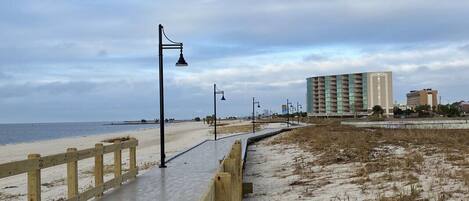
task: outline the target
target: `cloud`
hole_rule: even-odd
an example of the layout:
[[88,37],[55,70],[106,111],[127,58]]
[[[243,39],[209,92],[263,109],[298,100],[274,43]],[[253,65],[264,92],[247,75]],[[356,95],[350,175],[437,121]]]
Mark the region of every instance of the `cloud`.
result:
[[461,46],[460,49],[465,51],[469,51],[469,44],[468,44]]
[[0,80],[6,80],[11,78],[12,77],[3,72],[0,72]]
[[254,96],[262,101],[263,108],[278,110],[286,98],[305,103],[305,78],[310,76],[353,72],[390,70],[394,72],[395,98],[403,103],[405,93],[409,90],[421,88],[437,88],[443,96],[452,100],[469,99],[466,94],[461,93],[469,83],[465,77],[469,74],[468,45],[469,37],[468,2],[447,2],[433,0],[393,1],[310,1],[306,0],[290,1],[181,1],[142,1],[137,4],[132,1],[124,1],[117,4],[110,0],[100,1],[80,2],[69,1],[13,2],[0,2],[0,29],[5,31],[0,32],[0,111],[0,122],[25,121],[97,120],[141,118],[157,116],[157,24],[162,23],[171,39],[184,42],[184,55],[189,64],[189,68],[174,68],[179,51],[165,51],[165,87],[168,115],[180,118],[190,118],[196,115],[202,116],[211,114],[211,88],[214,82],[227,92],[228,101],[221,104],[220,113],[228,115],[245,115],[249,113],[250,98]]
[[[267,65],[257,65],[253,63],[248,67],[241,67],[236,63],[230,62],[234,66],[221,69],[213,69],[179,75],[173,82],[183,85],[200,86],[201,88],[208,87],[215,78],[230,88],[236,88],[244,83],[248,83],[249,87],[261,89],[269,86],[273,94],[276,89],[282,87],[286,87],[294,91],[294,85],[300,83],[304,83],[304,78],[313,76],[343,73],[371,71],[393,71],[396,79],[395,86],[395,90],[396,96],[400,102],[404,101],[403,96],[408,90],[433,87],[434,88],[443,87],[451,91],[463,90],[464,86],[469,84],[463,77],[469,73],[469,52],[462,51],[455,45],[434,48],[426,46],[415,47],[414,49],[403,50],[399,48],[392,50],[377,51],[348,57],[339,57],[311,60],[305,60],[301,53],[298,53],[296,57],[292,57],[286,62]],[[263,64],[262,58],[270,58],[275,57],[263,55],[254,60]],[[450,80],[456,77],[460,77],[457,82],[445,82],[445,80]],[[240,62],[248,59],[240,59]],[[464,96],[459,95],[460,99]]]
[[307,55],[309,56],[304,57],[304,61],[320,61],[325,60],[328,58],[322,55],[313,53],[314,54]]
[[13,84],[9,84],[0,86],[0,92],[2,95],[2,99],[26,97],[31,95],[38,94],[42,94],[45,96],[57,96],[63,94],[72,94],[78,96],[89,91],[91,91],[99,85],[99,83],[87,82],[82,81],[78,82],[62,82],[40,83],[35,83]]

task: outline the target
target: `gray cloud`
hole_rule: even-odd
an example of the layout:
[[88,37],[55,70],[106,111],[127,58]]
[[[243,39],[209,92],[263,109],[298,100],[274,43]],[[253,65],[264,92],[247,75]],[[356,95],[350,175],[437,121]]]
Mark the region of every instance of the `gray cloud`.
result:
[[11,78],[12,77],[8,75],[3,72],[0,72],[0,80],[6,80]]
[[460,49],[465,51],[469,51],[469,44],[468,44],[461,46]]
[[68,83],[60,82],[54,82],[41,84],[37,83],[12,84],[0,86],[0,92],[2,95],[2,99],[12,98],[16,98],[25,97],[36,94],[42,94],[46,96],[54,96],[64,94],[73,94],[78,96],[82,94],[92,90],[100,84],[89,82],[81,81],[79,82],[66,82]]
[[207,115],[211,113],[211,86],[215,82],[227,92],[228,101],[220,105],[221,115],[244,115],[249,113],[250,98],[256,95],[262,102],[263,107],[278,110],[286,98],[302,102],[305,98],[304,78],[315,75],[367,71],[393,70],[395,77],[395,98],[403,102],[405,93],[409,90],[421,88],[438,88],[443,96],[451,100],[469,99],[468,95],[459,93],[469,84],[466,78],[469,73],[469,53],[467,45],[469,40],[468,2],[452,2],[431,0],[395,1],[310,1],[306,0],[290,1],[167,1],[140,1],[137,5],[132,1],[115,2],[106,1],[75,2],[71,1],[11,2],[0,2],[0,29],[5,31],[0,32],[0,106],[0,122],[29,121],[92,120],[152,118],[157,115],[157,24],[161,22],[172,39],[185,42],[184,54],[190,66],[182,69],[173,67],[178,55],[177,51],[165,51],[165,71],[168,115],[181,118]]
[[304,61],[322,61],[327,59],[327,57],[323,55],[312,53],[314,54],[307,55],[309,56],[304,57]]

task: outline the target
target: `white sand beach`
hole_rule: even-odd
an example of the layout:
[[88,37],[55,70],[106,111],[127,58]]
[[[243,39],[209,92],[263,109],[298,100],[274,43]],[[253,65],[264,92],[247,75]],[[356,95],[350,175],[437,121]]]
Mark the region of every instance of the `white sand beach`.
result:
[[[28,154],[33,153],[37,153],[43,156],[65,152],[67,148],[75,147],[79,150],[92,147],[103,140],[118,137],[129,136],[137,138],[139,142],[137,150],[137,162],[140,170],[139,174],[142,174],[150,168],[155,166],[159,162],[160,156],[160,147],[159,128],[154,129],[147,129],[135,131],[86,136],[82,137],[65,138],[27,143],[13,144],[0,146],[0,163],[26,159]],[[166,127],[166,152],[167,158],[196,144],[204,140],[212,138],[211,129],[208,125],[201,122],[183,122],[181,123],[168,124]],[[66,197],[66,165],[60,165],[42,170],[42,196],[43,200],[58,200]],[[26,200],[26,174],[0,179],[0,200]],[[80,192],[94,185],[93,176],[94,158],[78,161],[79,169],[79,182]],[[104,157],[105,166],[113,164],[113,154],[106,154]],[[128,150],[122,152],[124,166],[124,170],[128,165]],[[110,171],[105,176],[105,181],[112,179],[113,175]],[[230,122],[236,124],[245,124],[250,122],[242,122],[238,120]]]

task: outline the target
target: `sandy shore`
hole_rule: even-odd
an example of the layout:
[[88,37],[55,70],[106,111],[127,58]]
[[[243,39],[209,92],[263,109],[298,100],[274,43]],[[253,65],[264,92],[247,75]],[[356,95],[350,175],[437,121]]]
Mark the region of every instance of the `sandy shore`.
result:
[[[429,133],[420,138],[412,136],[422,136],[416,133],[420,130],[408,131],[415,133],[408,134],[406,138],[404,133],[397,136],[401,143],[397,143],[386,133],[383,138],[377,137],[379,144],[371,148],[370,154],[366,153],[373,160],[352,160],[354,156],[351,151],[354,147],[348,148],[341,145],[349,146],[350,140],[364,148],[362,140],[373,141],[370,137],[358,138],[360,129],[354,130],[356,134],[345,141],[346,135],[352,135],[350,127],[342,134],[339,127],[330,127],[335,129],[321,135],[321,128],[313,130],[309,133],[305,132],[288,132],[277,135],[252,144],[248,149],[244,181],[253,183],[254,192],[244,197],[246,201],[303,200],[319,201],[326,200],[336,201],[344,200],[469,200],[469,155],[464,150],[468,147],[463,147],[459,150],[454,150],[453,139],[431,137],[436,143],[427,143]],[[325,139],[332,135],[330,143],[324,140],[319,143],[318,139]],[[320,146],[325,146],[324,151],[320,151]],[[337,132],[343,138],[339,140]],[[311,145],[308,140],[316,142]],[[332,160],[327,160],[330,154]],[[345,143],[337,143],[341,140]]]
[[[137,162],[140,170],[139,174],[143,174],[147,170],[156,165],[159,161],[160,146],[159,129],[156,129],[145,129],[136,131],[105,134],[82,137],[76,137],[42,141],[27,143],[13,144],[0,146],[0,163],[26,159],[28,154],[33,153],[38,153],[43,156],[65,152],[67,148],[74,147],[80,149],[90,148],[103,140],[116,137],[129,136],[139,139],[139,145],[137,149]],[[210,127],[202,122],[185,122],[166,125],[166,150],[167,158],[194,145],[206,139],[211,139]],[[42,194],[43,200],[55,200],[66,197],[66,187],[65,183],[66,173],[66,165],[62,165],[49,168],[42,171]],[[26,200],[26,174],[0,179],[0,200]],[[80,192],[93,186],[92,172],[94,165],[94,158],[79,161],[79,182]],[[113,154],[107,154],[104,158],[104,164],[110,166],[113,162]],[[124,170],[128,165],[128,151],[123,151]],[[110,180],[113,176],[112,171],[105,175],[105,180]],[[236,124],[243,124],[248,122],[233,121]]]

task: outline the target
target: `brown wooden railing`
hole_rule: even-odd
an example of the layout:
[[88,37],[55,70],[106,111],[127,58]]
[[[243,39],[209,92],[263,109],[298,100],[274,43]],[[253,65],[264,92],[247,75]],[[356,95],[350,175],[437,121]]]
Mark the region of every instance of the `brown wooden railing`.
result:
[[241,201],[243,196],[242,168],[241,149],[241,143],[238,139],[233,145],[230,151],[226,157],[222,160],[218,169],[214,177],[210,181],[208,190],[204,194],[199,201]]
[[[67,201],[85,201],[94,197],[98,197],[102,196],[104,191],[120,186],[124,182],[130,179],[135,178],[138,172],[136,160],[136,148],[139,142],[134,138],[130,138],[130,140],[122,142],[116,139],[113,144],[104,146],[100,143],[96,144],[94,148],[79,150],[75,148],[68,148],[66,153],[63,153],[41,157],[39,154],[29,154],[26,160],[10,162],[4,164],[0,164],[0,179],[20,174],[27,173],[27,193],[28,201],[41,201],[41,170],[47,168],[64,164],[67,164],[67,176],[66,180],[67,186]],[[78,190],[78,161],[94,157],[95,159],[94,175],[95,187],[80,193]],[[103,154],[114,152],[114,178],[108,181],[104,182],[103,159]],[[129,149],[130,169],[124,174],[122,174],[122,149]]]

